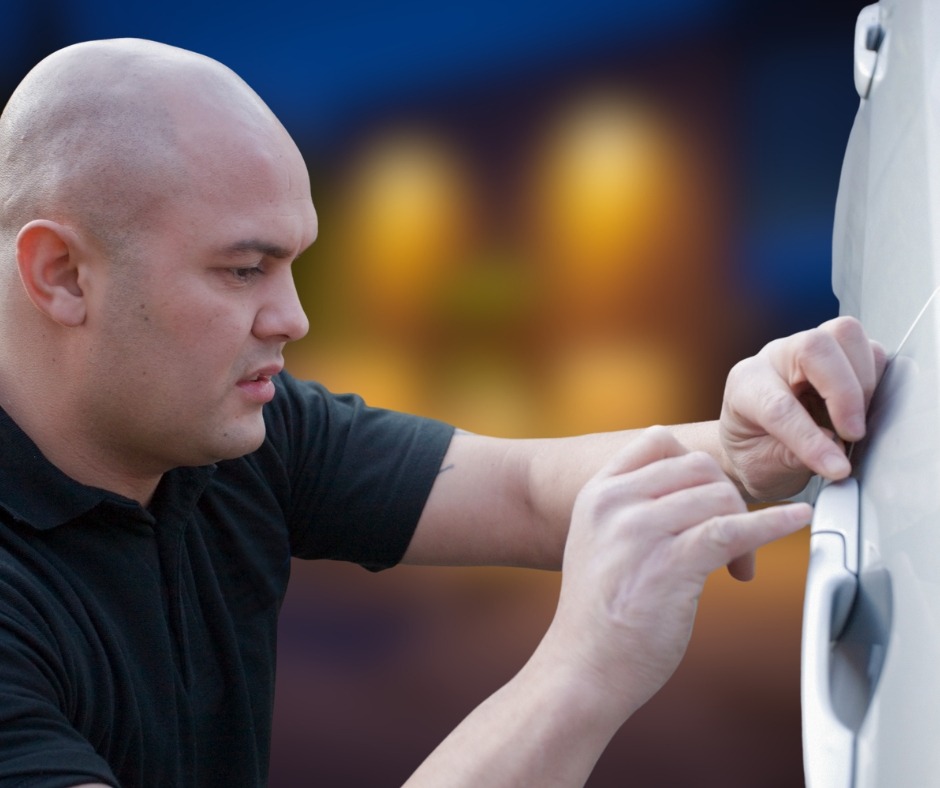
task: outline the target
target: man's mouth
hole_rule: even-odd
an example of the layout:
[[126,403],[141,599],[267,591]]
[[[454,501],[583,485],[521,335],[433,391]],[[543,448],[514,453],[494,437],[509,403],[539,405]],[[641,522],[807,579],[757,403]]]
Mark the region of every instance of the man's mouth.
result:
[[272,363],[260,368],[243,380],[246,382],[268,382],[282,370],[282,364],[276,363]]
[[242,379],[237,385],[244,392],[253,400],[263,404],[273,399],[275,390],[272,378],[279,371],[279,367],[272,366]]

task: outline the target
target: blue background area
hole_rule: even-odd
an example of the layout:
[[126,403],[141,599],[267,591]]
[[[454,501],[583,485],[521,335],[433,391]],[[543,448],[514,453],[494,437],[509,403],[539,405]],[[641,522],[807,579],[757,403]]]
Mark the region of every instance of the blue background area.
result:
[[[0,100],[38,58],[66,44],[90,38],[133,36],[153,38],[208,54],[231,66],[265,98],[316,165],[372,120],[403,105],[424,107],[457,102],[462,94],[477,102],[512,78],[521,88],[602,65],[629,68],[634,58],[658,49],[672,50],[678,67],[695,70],[702,51],[722,61],[727,76],[740,169],[734,174],[739,195],[735,267],[742,290],[771,305],[767,335],[804,327],[836,313],[829,282],[831,222],[841,156],[857,103],[851,81],[852,33],[858,3],[833,2],[806,14],[783,2],[744,3],[731,0],[661,0],[657,2],[535,2],[524,0],[444,4],[427,0],[264,3],[171,0],[147,4],[109,0],[3,0],[0,30]],[[478,116],[463,109],[470,126],[486,125],[485,106]]]

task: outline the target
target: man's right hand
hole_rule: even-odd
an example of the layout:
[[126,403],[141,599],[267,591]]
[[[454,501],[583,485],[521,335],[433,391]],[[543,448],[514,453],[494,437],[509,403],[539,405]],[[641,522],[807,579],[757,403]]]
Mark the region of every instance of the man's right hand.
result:
[[557,613],[540,649],[547,649],[554,659],[577,663],[576,671],[595,685],[601,697],[619,706],[624,720],[660,688],[676,669],[687,647],[700,594],[709,573],[771,541],[797,531],[811,519],[811,508],[805,504],[789,504],[749,512],[738,490],[708,453],[687,451],[667,429],[653,427],[619,453],[585,485],[576,502],[564,558],[562,586]]

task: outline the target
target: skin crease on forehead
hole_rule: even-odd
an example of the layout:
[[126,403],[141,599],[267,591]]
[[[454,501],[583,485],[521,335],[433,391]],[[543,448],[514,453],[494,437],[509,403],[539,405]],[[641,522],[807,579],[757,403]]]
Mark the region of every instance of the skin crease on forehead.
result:
[[[77,45],[48,58],[25,79],[0,119],[0,197],[8,208],[0,221],[0,371],[18,370],[0,384],[0,403],[55,464],[81,481],[146,500],[164,471],[178,465],[202,464],[252,451],[264,437],[260,403],[247,396],[244,381],[279,368],[283,344],[304,335],[307,325],[290,274],[290,262],[316,238],[316,222],[305,164],[293,141],[259,97],[228,69],[208,58],[150,42],[123,40]],[[80,326],[62,326],[35,310],[12,275],[16,231],[39,217],[65,226],[87,315]],[[260,274],[238,275],[233,268],[255,268]]]

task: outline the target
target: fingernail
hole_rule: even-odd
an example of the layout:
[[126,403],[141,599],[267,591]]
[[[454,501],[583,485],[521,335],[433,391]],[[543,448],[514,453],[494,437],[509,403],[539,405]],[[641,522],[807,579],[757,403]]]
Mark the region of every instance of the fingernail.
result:
[[822,463],[824,475],[829,478],[840,477],[846,474],[851,469],[847,459],[841,454],[834,452],[829,452],[822,459]]
[[808,523],[812,520],[813,508],[808,504],[802,503],[800,504],[795,504],[790,512],[791,519],[795,522]]
[[865,422],[864,418],[856,416],[849,419],[846,425],[848,433],[848,437],[854,440],[863,437],[865,432]]

